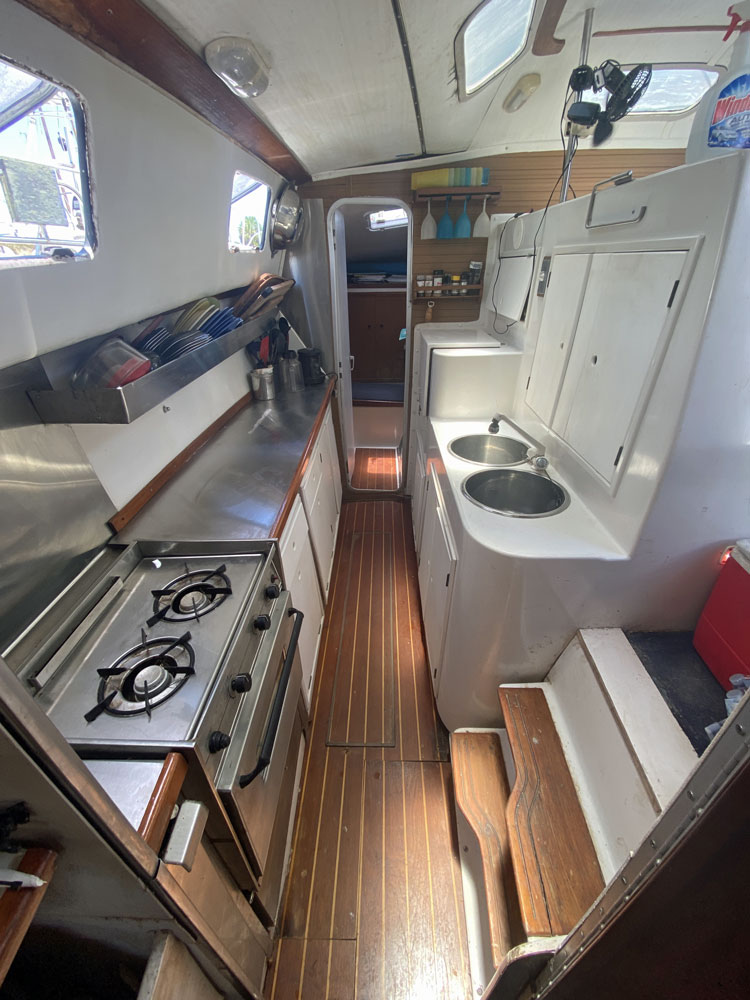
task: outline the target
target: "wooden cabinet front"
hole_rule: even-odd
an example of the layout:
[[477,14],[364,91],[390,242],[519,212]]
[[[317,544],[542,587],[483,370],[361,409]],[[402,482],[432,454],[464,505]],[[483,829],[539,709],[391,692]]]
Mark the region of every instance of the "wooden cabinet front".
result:
[[379,290],[350,290],[348,295],[350,352],[354,357],[354,369],[352,375],[353,381],[404,381],[404,342],[399,340],[399,336],[406,323],[406,290]]

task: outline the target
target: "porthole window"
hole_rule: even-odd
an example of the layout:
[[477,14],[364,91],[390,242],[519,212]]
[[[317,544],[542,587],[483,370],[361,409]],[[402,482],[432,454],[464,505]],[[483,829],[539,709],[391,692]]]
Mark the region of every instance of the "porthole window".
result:
[[[682,114],[694,109],[705,93],[718,78],[718,70],[705,67],[654,66],[650,82],[644,94],[629,114],[629,118],[635,115]],[[604,108],[608,97],[606,90],[595,91],[585,91],[581,100],[599,103]],[[633,66],[621,66],[623,72],[627,73]]]
[[87,165],[84,115],[79,101],[69,90],[0,59],[0,267],[16,266],[45,260],[91,258],[95,247]]
[[262,249],[264,245],[269,202],[271,190],[269,186],[241,171],[236,171],[234,175],[229,218],[228,247],[231,252],[256,252]]
[[472,13],[462,26],[455,40],[455,54],[460,96],[464,99],[478,91],[506,67],[523,49],[527,40],[534,7],[534,0],[485,0]]
[[379,211],[367,213],[368,227],[371,231],[377,231],[408,226],[408,217],[406,211],[402,209],[388,209]]

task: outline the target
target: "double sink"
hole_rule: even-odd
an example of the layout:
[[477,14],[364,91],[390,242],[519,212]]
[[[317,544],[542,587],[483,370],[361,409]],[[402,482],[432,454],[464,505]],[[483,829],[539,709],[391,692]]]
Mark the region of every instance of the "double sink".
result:
[[462,491],[468,499],[482,508],[509,516],[530,518],[548,516],[562,511],[570,504],[570,498],[566,490],[548,476],[544,469],[546,460],[537,466],[538,471],[527,471],[516,468],[522,464],[536,461],[530,445],[518,439],[488,433],[467,435],[455,439],[449,443],[449,450],[455,457],[474,464],[491,467],[468,476],[462,483]]

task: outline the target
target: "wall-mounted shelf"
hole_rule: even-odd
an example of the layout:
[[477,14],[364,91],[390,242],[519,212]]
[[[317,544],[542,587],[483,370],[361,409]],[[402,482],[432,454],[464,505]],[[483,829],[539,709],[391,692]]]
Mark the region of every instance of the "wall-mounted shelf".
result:
[[78,390],[69,387],[58,389],[31,390],[27,393],[40,418],[46,423],[127,424],[162,403],[176,392],[210,370],[260,336],[277,314],[275,309],[272,313],[250,320],[206,345],[165,364],[123,387],[110,389]]
[[411,300],[412,303],[423,303],[431,299],[436,303],[446,301],[457,303],[471,299],[475,300],[481,297],[483,289],[483,284],[465,286],[463,295],[460,286],[457,295],[453,295],[453,286],[443,286],[440,293],[436,294],[434,288],[424,289],[424,295],[417,297],[415,292]]
[[488,237],[474,237],[474,236],[462,238],[439,238],[435,237],[430,239],[423,239],[420,235],[419,240],[423,243],[433,243],[443,245],[465,245],[472,242],[486,244]]
[[435,188],[419,189],[413,192],[413,199],[414,203],[430,199],[436,201],[445,200],[449,197],[465,197],[470,196],[487,197],[488,202],[498,200],[502,191],[485,186],[471,187]]

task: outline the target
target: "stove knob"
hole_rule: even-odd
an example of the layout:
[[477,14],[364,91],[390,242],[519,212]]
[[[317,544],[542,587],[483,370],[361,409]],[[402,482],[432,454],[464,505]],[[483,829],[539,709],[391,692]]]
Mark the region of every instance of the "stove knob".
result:
[[215,753],[225,749],[229,746],[231,739],[230,735],[224,732],[218,730],[211,733],[208,744],[209,752]]
[[230,685],[233,692],[238,693],[245,693],[250,691],[252,682],[250,674],[246,673],[242,673],[235,676],[232,680]]
[[271,625],[271,619],[269,615],[265,614],[260,614],[254,620],[253,625],[256,630],[263,631],[270,629]]
[[278,584],[275,583],[270,585],[265,588],[265,597],[268,599],[277,599],[280,595],[281,591]]

